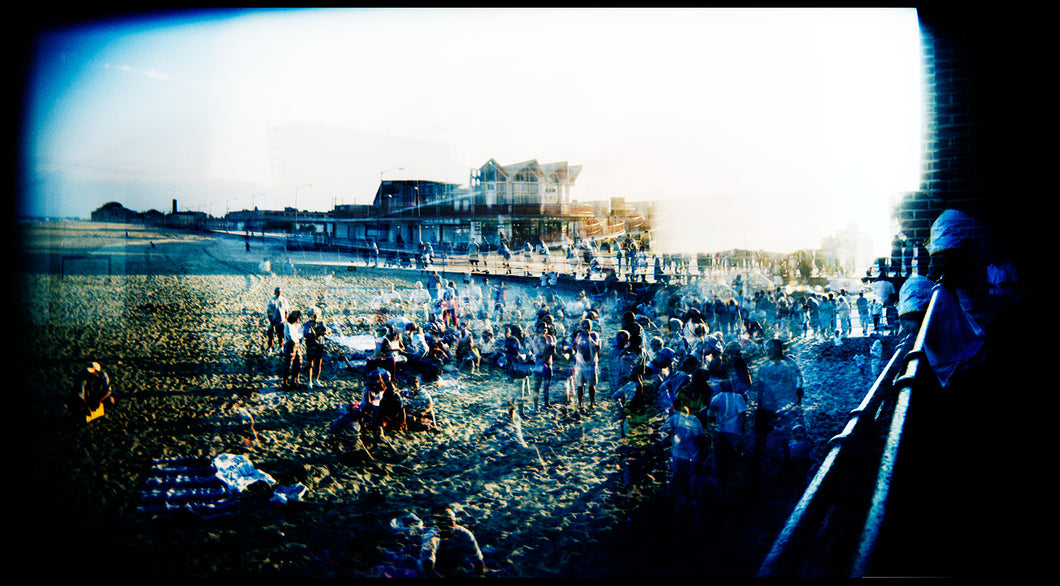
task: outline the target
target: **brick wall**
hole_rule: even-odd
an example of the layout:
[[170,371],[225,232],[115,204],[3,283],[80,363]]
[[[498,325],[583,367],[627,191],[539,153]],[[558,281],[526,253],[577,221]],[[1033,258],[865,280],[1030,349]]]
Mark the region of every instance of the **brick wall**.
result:
[[1033,67],[1037,44],[1030,22],[1034,17],[1000,10],[976,12],[961,8],[961,12],[918,9],[921,25],[926,93],[923,174],[919,191],[905,195],[895,210],[901,235],[919,245],[926,241],[932,221],[946,208],[960,209],[979,219],[992,230],[1003,253],[1025,274],[1037,268],[1049,215],[1040,186],[1047,167],[1035,162],[1045,154],[1043,120],[1054,107],[1036,111],[1035,103],[1045,95],[1034,89],[1045,70]]

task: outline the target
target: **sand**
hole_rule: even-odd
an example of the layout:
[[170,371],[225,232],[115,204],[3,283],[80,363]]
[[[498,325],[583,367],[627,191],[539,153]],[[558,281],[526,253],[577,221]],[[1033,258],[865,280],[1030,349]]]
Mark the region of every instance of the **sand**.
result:
[[[17,281],[15,434],[9,444],[18,472],[6,480],[24,517],[24,560],[38,564],[42,575],[94,575],[107,578],[372,577],[415,575],[418,532],[399,523],[409,513],[425,519],[433,503],[453,503],[461,523],[473,530],[485,556],[490,577],[752,577],[809,476],[790,477],[769,468],[759,497],[744,496],[742,468],[732,500],[697,535],[675,531],[661,450],[655,440],[621,438],[618,411],[604,383],[596,411],[579,415],[563,402],[546,412],[532,412],[521,422],[523,443],[512,432],[503,407],[514,383],[503,373],[448,371],[431,390],[441,416],[440,431],[397,434],[362,444],[329,434],[328,425],[346,402],[359,398],[363,382],[342,360],[343,347],[330,345],[323,369],[326,388],[279,390],[280,357],[263,353],[266,302],[278,285],[295,308],[322,307],[326,322],[345,335],[365,334],[373,318],[370,299],[391,287],[406,292],[425,277],[417,270],[365,268],[361,260],[333,254],[289,252],[254,241],[248,253],[241,239],[114,224],[58,222],[27,225],[23,239],[24,267]],[[222,454],[243,455],[277,484],[258,483],[241,494],[232,513],[207,520],[190,513],[148,517],[136,510],[154,461],[170,458],[215,457]],[[849,357],[867,352],[867,341],[851,339],[841,353],[826,343],[799,341],[788,346],[807,378],[805,414],[817,463],[872,381]],[[119,402],[102,418],[87,424],[74,420],[66,406],[75,372],[88,360],[100,361],[111,377]],[[272,502],[275,488],[300,484],[307,489],[302,501]],[[296,263],[297,275],[263,274],[257,265],[266,257],[278,273],[288,256]],[[605,316],[605,338],[615,330],[611,313]],[[628,463],[655,454],[648,467]]]

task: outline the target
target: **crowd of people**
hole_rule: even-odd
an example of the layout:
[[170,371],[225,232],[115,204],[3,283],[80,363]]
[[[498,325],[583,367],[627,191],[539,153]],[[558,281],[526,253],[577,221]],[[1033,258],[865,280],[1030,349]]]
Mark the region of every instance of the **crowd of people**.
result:
[[[460,285],[434,271],[425,271],[426,279],[401,292],[390,286],[369,302],[378,339],[377,349],[351,358],[363,358],[364,395],[348,404],[330,427],[334,433],[369,431],[378,434],[437,429],[429,387],[447,371],[460,376],[478,373],[509,382],[497,387],[511,417],[538,417],[550,412],[617,418],[624,438],[650,449],[629,449],[626,473],[630,481],[662,461],[653,455],[669,450],[667,470],[677,519],[701,527],[706,512],[724,502],[733,484],[737,468],[756,470],[779,462],[794,470],[808,466],[804,424],[799,414],[803,387],[800,368],[784,351],[784,342],[798,336],[852,335],[849,319],[842,310],[824,318],[809,309],[816,304],[835,304],[837,297],[856,307],[858,297],[841,292],[793,296],[781,290],[757,291],[730,298],[706,294],[701,284],[642,287],[620,282],[598,294],[564,294],[551,287],[526,286],[465,272]],[[297,385],[297,352],[289,352],[290,327],[282,325],[284,341],[283,381]],[[863,318],[859,323],[865,333],[887,327]],[[268,306],[285,304],[278,290]],[[310,380],[319,385],[319,368],[310,371]],[[764,363],[754,372],[749,364],[757,358]]]
[[[551,286],[511,285],[502,277],[477,275],[470,266],[458,283],[426,268],[423,279],[407,290],[383,289],[369,303],[378,342],[374,351],[344,357],[364,378],[363,395],[347,404],[331,426],[332,433],[383,434],[438,429],[429,386],[448,372],[458,376],[479,374],[509,381],[497,387],[511,419],[562,413],[615,418],[627,445],[623,475],[629,484],[653,470],[663,469],[674,504],[675,522],[693,530],[702,530],[710,513],[730,501],[738,470],[749,470],[751,487],[755,489],[764,469],[795,473],[809,470],[808,430],[801,414],[803,382],[800,366],[785,351],[785,345],[800,337],[819,340],[856,335],[883,335],[897,331],[894,290],[875,292],[752,290],[738,273],[730,282],[696,280],[686,284],[647,284],[611,279],[600,293],[563,294]],[[316,307],[305,325],[276,290],[268,305],[270,339],[283,339],[282,379],[285,385],[299,384],[300,344],[304,344],[309,384],[320,385],[320,350],[310,351],[310,340],[326,340],[328,332]],[[445,541],[445,532],[433,531],[431,539]],[[425,565],[424,572],[438,572],[439,566]]]
[[[1002,303],[1018,294],[1015,268],[995,258],[981,272],[988,290],[972,280],[967,256],[966,217],[943,213],[929,243],[931,275],[910,275],[897,291],[891,279],[875,278],[860,292],[750,288],[738,272],[729,282],[702,278],[679,284],[656,278],[652,286],[632,278],[651,258],[635,246],[617,246],[618,270],[610,273],[600,293],[562,294],[545,278],[539,287],[509,286],[501,275],[492,283],[469,266],[460,286],[431,269],[436,260],[430,244],[420,248],[417,264],[427,278],[406,291],[384,290],[370,302],[379,345],[364,357],[362,396],[344,406],[330,431],[378,434],[437,430],[437,419],[429,386],[447,372],[500,376],[509,383],[500,389],[510,417],[544,416],[560,404],[580,416],[615,415],[623,438],[642,447],[625,463],[628,480],[664,462],[677,523],[701,530],[710,511],[730,501],[736,470],[747,468],[754,489],[768,466],[798,473],[809,469],[808,429],[802,413],[804,383],[801,367],[785,350],[796,338],[827,340],[855,335],[914,335],[934,294],[944,316],[931,327],[946,328],[945,335],[932,338],[926,354],[943,387],[989,350],[986,328]],[[332,334],[319,307],[294,309],[277,286],[266,305],[265,353],[272,356],[279,347],[281,385],[285,390],[301,386],[323,389],[322,373]],[[424,536],[421,561],[424,574],[483,573],[482,554],[471,532],[457,524],[451,508],[441,506],[432,512],[433,526]],[[72,409],[89,420],[105,404],[115,404],[108,377],[98,363],[90,363],[76,378]],[[596,258],[591,239],[567,247],[567,258],[576,258],[582,249],[587,266]],[[510,274],[511,250],[499,249],[504,274]],[[543,255],[548,272],[548,252],[527,245],[524,256]],[[379,263],[377,247],[364,260]]]

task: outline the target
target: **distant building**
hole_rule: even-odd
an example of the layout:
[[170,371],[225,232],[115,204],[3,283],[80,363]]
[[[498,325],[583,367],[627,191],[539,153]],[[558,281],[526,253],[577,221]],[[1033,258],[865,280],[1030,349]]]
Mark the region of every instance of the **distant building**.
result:
[[118,202],[108,202],[90,214],[90,220],[98,222],[129,223],[140,220],[140,213],[128,209]]
[[600,238],[650,230],[650,206],[630,205],[618,197],[605,202],[579,203],[572,200],[571,190],[583,167],[562,162],[541,164],[535,159],[505,166],[492,159],[471,173],[469,185],[425,180],[382,180],[370,205],[338,205],[330,213],[304,212],[288,208],[281,212],[257,210],[229,213],[227,219],[246,231],[282,231],[297,234],[288,245],[303,246],[327,245],[361,247],[372,241],[385,248],[409,248],[421,243],[458,245],[473,242],[494,247],[504,238],[511,246],[520,247],[526,242],[556,243],[588,236]]

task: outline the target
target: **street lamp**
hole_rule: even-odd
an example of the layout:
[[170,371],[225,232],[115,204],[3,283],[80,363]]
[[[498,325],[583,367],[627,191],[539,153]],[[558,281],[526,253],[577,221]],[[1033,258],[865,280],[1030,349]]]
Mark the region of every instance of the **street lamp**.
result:
[[295,226],[295,231],[297,234],[298,209],[298,192],[301,188],[306,187],[312,187],[312,184],[304,184],[295,188],[295,196],[294,200],[295,208],[295,214],[294,219]]
[[394,167],[396,168],[391,168],[381,171],[380,172],[380,183],[382,183],[384,173],[394,170],[403,171],[403,167]]

